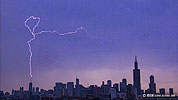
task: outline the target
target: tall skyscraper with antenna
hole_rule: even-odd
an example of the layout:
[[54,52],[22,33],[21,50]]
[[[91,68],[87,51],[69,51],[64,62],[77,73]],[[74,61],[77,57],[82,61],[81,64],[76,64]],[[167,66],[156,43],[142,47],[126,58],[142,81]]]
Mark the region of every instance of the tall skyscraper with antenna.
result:
[[138,69],[137,55],[136,57],[135,55],[135,59],[133,73],[133,85],[136,89],[137,87],[137,94],[140,95],[141,95],[141,88],[140,75],[140,69]]

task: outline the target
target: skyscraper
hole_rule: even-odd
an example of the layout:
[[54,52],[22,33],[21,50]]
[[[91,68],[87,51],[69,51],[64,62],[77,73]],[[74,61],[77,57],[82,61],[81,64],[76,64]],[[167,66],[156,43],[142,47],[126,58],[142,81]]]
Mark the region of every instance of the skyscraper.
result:
[[68,82],[67,85],[67,95],[69,96],[73,96],[74,90],[74,83],[72,82]]
[[138,65],[137,58],[135,55],[135,59],[133,73],[133,85],[136,89],[137,87],[137,94],[140,95],[141,95],[141,88],[140,75],[140,69],[138,69]]
[[62,97],[64,95],[65,85],[65,84],[58,82],[57,82],[55,87],[54,88],[54,96],[57,97]]
[[116,99],[117,93],[115,88],[110,88],[109,91],[110,96],[111,100],[113,100],[115,97]]
[[127,82],[126,78],[123,78],[122,81],[126,86],[127,84]]
[[127,87],[127,99],[130,100],[138,100],[136,99],[137,97],[137,87],[136,89],[133,85],[132,87],[132,84],[128,84]]
[[39,93],[39,87],[36,87],[36,92]]
[[169,93],[170,95],[175,94],[173,92],[173,88],[169,88]]
[[24,87],[20,87],[20,91],[23,92],[24,91]]
[[80,79],[76,78],[76,86],[79,86],[79,80]]
[[104,81],[102,81],[102,85],[100,86],[104,86]]
[[77,96],[80,97],[81,96],[81,92],[80,87],[79,80],[80,79],[76,78],[76,83],[74,92],[76,97]]
[[108,80],[107,83],[108,87],[111,88],[112,84],[111,80]]
[[0,90],[0,99],[3,99],[4,97],[4,92]]
[[161,88],[159,89],[160,93],[161,94],[165,94],[165,88]]
[[121,83],[120,81],[120,90],[123,94],[125,92],[126,94],[127,88],[127,81],[124,77],[124,80],[123,78]]
[[116,83],[112,85],[114,86],[113,87],[116,91],[117,94],[119,91],[119,85],[120,84]]
[[29,85],[29,92],[32,92],[32,82],[30,82]]
[[150,93],[155,94],[156,92],[156,84],[154,82],[154,76],[152,74],[150,77],[149,90]]

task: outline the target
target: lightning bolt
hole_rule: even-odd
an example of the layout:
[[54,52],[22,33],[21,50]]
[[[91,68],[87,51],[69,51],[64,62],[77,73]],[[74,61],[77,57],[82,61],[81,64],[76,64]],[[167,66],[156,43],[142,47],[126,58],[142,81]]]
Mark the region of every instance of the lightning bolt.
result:
[[[82,27],[82,26],[78,28],[74,31],[71,32],[61,33],[55,30],[45,30],[38,32],[35,33],[36,26],[37,28],[40,22],[40,17],[38,17],[30,16],[30,17],[26,19],[24,23],[27,28],[30,32],[33,37],[29,40],[28,40],[27,44],[28,44],[30,56],[29,59],[29,65],[30,71],[31,83],[32,81],[32,60],[33,54],[32,49],[31,42],[36,39],[36,35],[39,35],[45,33],[55,33],[59,35],[60,36],[68,35],[77,33],[78,31],[83,30],[87,33],[89,37],[94,38],[101,38],[99,37],[95,37],[89,34],[86,29]],[[35,26],[31,29],[29,25],[27,25],[27,23],[30,19],[37,20],[38,20]]]
[[[32,80],[32,57],[33,55],[31,46],[30,42],[34,40],[35,40],[36,36],[35,32],[34,34],[35,28],[39,25],[40,21],[40,18],[38,17],[31,16],[27,19],[26,20],[24,23],[26,28],[27,27],[31,34],[32,34],[33,38],[32,38],[27,42],[28,44],[30,55],[29,62],[30,72],[31,82]],[[37,19],[38,21],[36,25],[34,26],[32,30],[30,28],[27,24],[27,22],[31,19],[35,19],[33,20]]]

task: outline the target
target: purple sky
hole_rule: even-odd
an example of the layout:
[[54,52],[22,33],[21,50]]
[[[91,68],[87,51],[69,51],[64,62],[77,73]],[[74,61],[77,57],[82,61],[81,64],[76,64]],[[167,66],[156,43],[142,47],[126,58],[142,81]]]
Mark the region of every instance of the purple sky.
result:
[[[132,73],[134,57],[136,54],[139,62],[139,67],[141,70],[141,80],[143,89],[148,89],[149,76],[153,74],[158,88],[166,88],[166,92],[171,86],[178,93],[178,0],[97,0],[26,0],[1,0],[1,58],[0,89],[6,91],[11,91],[12,88],[17,89],[21,86],[23,86],[27,89],[30,78],[29,73],[29,67],[28,63],[29,59],[29,55],[27,41],[32,38],[32,35],[24,25],[25,20],[32,15],[41,18],[41,21],[35,32],[43,30],[57,30],[60,32],[67,32],[72,31],[81,26],[85,27],[91,36],[96,37],[103,37],[101,38],[91,38],[85,31],[81,31],[76,34],[68,35],[61,37],[55,34],[47,33],[37,36],[35,41],[32,42],[32,46],[33,56],[32,60],[33,80],[34,85],[46,89],[53,88],[56,82],[61,82],[74,81],[77,76],[80,80],[80,82],[86,86],[89,84],[95,84],[100,85],[102,80],[112,79],[113,83],[120,82],[122,78],[128,78],[128,83],[132,83]],[[33,26],[35,22],[31,21],[29,25]]]

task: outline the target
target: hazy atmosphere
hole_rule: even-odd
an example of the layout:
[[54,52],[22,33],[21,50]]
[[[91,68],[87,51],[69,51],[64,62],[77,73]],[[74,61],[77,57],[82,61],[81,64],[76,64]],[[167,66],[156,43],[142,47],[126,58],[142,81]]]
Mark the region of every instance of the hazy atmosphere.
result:
[[[101,85],[102,80],[106,81],[106,80],[111,79],[113,83],[119,83],[123,78],[127,78],[129,83],[133,83],[134,56],[137,56],[138,61],[141,72],[141,83],[142,89],[148,89],[149,75],[154,75],[157,89],[165,87],[167,93],[169,88],[174,88],[175,93],[178,93],[178,0],[1,0],[1,41],[0,90],[7,91],[11,91],[12,88],[17,89],[21,86],[24,86],[26,90],[30,81],[29,68],[29,55],[30,57],[29,48],[27,43],[33,36],[24,24],[25,20],[31,16],[40,17],[41,19],[39,24],[35,30],[37,32],[44,30],[56,30],[60,33],[74,31],[78,28],[83,27],[88,31],[80,30],[77,33],[68,35],[62,36],[47,32],[41,35],[37,35],[35,40],[31,42],[33,55],[32,60],[33,85],[41,88],[48,89],[53,88],[55,82],[63,82],[74,81],[77,76],[85,87],[89,84],[94,84]],[[28,24],[32,29],[36,23],[36,20],[29,20]]]

